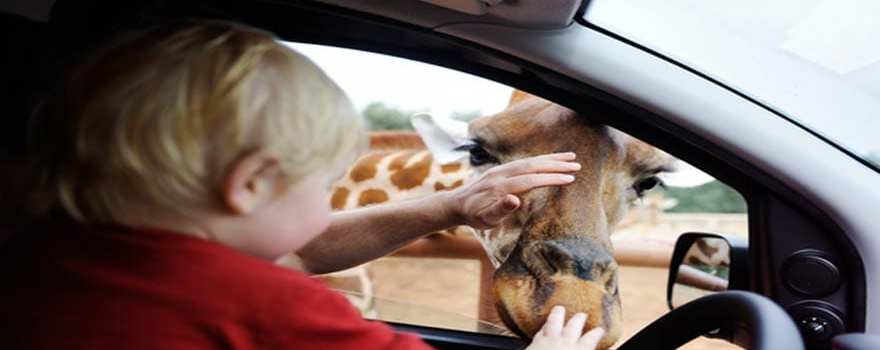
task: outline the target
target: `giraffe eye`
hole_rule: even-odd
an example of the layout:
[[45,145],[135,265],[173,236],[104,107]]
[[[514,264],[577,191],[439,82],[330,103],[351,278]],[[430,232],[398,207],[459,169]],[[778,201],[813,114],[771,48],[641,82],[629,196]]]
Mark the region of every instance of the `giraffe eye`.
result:
[[662,187],[664,185],[660,179],[656,176],[653,176],[646,178],[639,181],[634,184],[633,187],[638,197],[644,196],[644,193],[654,188],[659,185]]
[[493,163],[499,163],[498,159],[493,156],[487,152],[484,148],[477,143],[473,142],[474,143],[468,143],[458,147],[456,150],[467,150],[470,156],[469,160],[471,165],[476,167],[477,166]]

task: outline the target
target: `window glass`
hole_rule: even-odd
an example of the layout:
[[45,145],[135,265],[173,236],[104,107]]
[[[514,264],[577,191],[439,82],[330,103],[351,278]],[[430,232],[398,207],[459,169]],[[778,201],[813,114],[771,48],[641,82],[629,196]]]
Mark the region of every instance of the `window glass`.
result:
[[[473,235],[458,235],[453,239],[432,237],[415,243],[432,249],[415,250],[380,259],[350,270],[320,277],[332,287],[346,295],[366,318],[470,331],[514,336],[498,319],[495,313],[490,284],[494,268]],[[629,254],[625,261],[619,259],[621,266],[619,275],[623,314],[623,340],[667,312],[665,298],[668,260],[677,236],[689,230],[747,236],[746,206],[743,198],[734,190],[687,164],[679,164],[680,176],[665,178],[668,184],[646,192],[621,221],[612,237],[616,253]],[[413,114],[423,112],[464,121],[505,110],[514,89],[487,80],[440,67],[383,55],[322,46],[288,43],[291,47],[311,58],[346,91],[365,118],[372,133],[413,130],[408,118]],[[718,348],[726,344],[720,341],[700,339],[685,347],[689,349]],[[419,255],[445,247],[452,252]]]
[[654,1],[650,0],[600,0],[591,2],[584,16],[587,21],[647,47],[705,74],[777,110],[848,150],[880,171],[880,140],[874,134],[876,129],[864,127],[875,124],[876,114],[880,107],[880,46],[875,44],[880,28],[876,23],[880,2],[865,0],[828,1],[824,0],[746,0],[725,2],[689,0]]

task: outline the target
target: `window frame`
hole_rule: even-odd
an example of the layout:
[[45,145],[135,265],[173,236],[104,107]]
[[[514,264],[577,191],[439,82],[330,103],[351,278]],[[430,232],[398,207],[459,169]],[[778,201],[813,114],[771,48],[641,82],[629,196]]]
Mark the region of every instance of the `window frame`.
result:
[[[259,6],[237,7],[233,19],[266,28],[276,33],[284,40],[354,49],[405,58],[461,71],[529,92],[578,111],[590,110],[598,122],[606,124],[656,146],[692,164],[738,191],[746,201],[748,207],[750,246],[758,248],[750,250],[751,266],[766,266],[781,259],[776,252],[769,249],[771,242],[778,244],[799,238],[783,231],[771,236],[769,230],[797,222],[808,222],[818,226],[802,235],[827,236],[813,241],[829,251],[852,252],[855,248],[836,223],[797,190],[759,169],[748,161],[707,139],[621,98],[550,69],[479,44],[404,22],[330,5],[306,1],[291,1],[284,4],[286,11],[268,10],[273,4],[258,2]],[[865,290],[864,267],[859,256],[842,254],[852,284],[845,309],[848,313],[850,331],[863,331],[865,327]],[[772,269],[750,273],[750,290],[773,297],[783,287]],[[777,218],[770,214],[784,210],[791,214]]]

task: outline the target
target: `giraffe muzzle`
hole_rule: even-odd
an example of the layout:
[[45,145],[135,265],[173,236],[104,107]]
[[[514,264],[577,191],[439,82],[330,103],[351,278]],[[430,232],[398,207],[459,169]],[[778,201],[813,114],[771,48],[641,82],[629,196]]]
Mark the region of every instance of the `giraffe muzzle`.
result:
[[617,265],[608,249],[595,242],[568,237],[561,239],[554,239],[526,242],[521,241],[508,260],[501,265],[494,275],[494,289],[497,307],[504,323],[517,334],[531,338],[540,329],[554,305],[564,306],[569,315],[580,311],[589,315],[584,330],[601,327],[607,331],[601,343],[600,349],[610,347],[620,335],[620,300],[617,285]]
[[617,266],[611,254],[605,248],[587,240],[571,239],[558,240],[535,241],[527,245],[523,252],[522,262],[531,274],[537,279],[543,279],[556,275],[570,275],[586,281],[602,282],[616,274]]

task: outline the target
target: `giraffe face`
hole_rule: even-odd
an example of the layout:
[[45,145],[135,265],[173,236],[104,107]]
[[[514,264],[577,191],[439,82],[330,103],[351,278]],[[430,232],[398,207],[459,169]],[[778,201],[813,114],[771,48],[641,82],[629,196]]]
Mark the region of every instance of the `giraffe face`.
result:
[[589,315],[586,329],[601,327],[607,329],[601,347],[608,348],[619,338],[621,313],[617,282],[617,265],[613,258],[610,234],[632,204],[645,191],[658,183],[657,174],[670,169],[673,157],[614,129],[579,118],[574,111],[536,97],[517,92],[506,109],[498,114],[475,119],[469,126],[469,135],[472,141],[470,160],[477,172],[498,164],[546,153],[573,151],[582,165],[575,182],[567,186],[536,189],[521,195],[523,206],[497,227],[477,234],[497,268],[494,278],[494,288],[499,312],[509,328],[522,335],[530,337],[539,330],[553,305],[564,305],[570,314],[583,311]]

